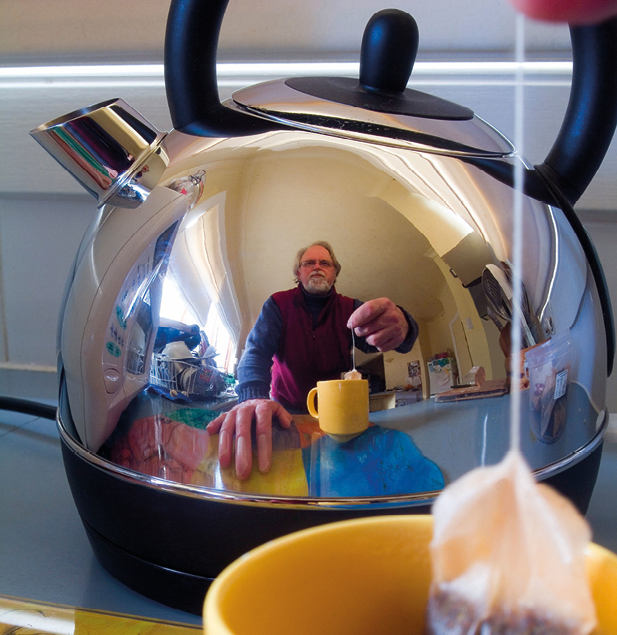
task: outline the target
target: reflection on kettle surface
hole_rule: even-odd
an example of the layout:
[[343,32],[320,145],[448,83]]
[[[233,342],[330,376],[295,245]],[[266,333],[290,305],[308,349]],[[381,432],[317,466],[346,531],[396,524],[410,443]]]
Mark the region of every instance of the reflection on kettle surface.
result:
[[[393,147],[291,131],[227,140],[207,140],[177,135],[171,163],[160,184],[186,194],[192,183],[191,200],[177,216],[164,248],[159,244],[159,266],[148,274],[138,293],[151,318],[134,319],[149,375],[125,404],[97,450],[117,463],[152,476],[224,490],[280,495],[341,497],[395,495],[434,491],[476,465],[499,460],[507,448],[510,383],[519,380],[523,389],[524,421],[530,432],[523,448],[532,468],[542,471],[583,447],[596,433],[604,397],[604,383],[593,379],[606,370],[597,367],[598,352],[604,345],[593,281],[585,268],[566,265],[584,262],[582,250],[559,210],[529,197],[524,198],[523,303],[513,306],[510,260],[512,252],[512,189],[478,168],[439,153],[403,152]],[[238,479],[229,457],[218,456],[218,425],[205,427],[236,403],[234,375],[251,340],[249,335],[272,294],[295,288],[291,264],[299,246],[325,239],[334,246],[341,273],[335,274],[337,294],[362,301],[386,297],[404,310],[418,331],[400,351],[356,350],[355,364],[371,386],[371,428],[350,443],[328,443],[315,420],[297,409],[273,384],[273,395],[292,412],[293,424],[273,422],[272,458],[262,470],[258,435],[252,430],[252,471]],[[522,327],[525,361],[520,369],[511,370],[509,332],[516,321]],[[351,333],[347,327],[344,342],[337,345],[346,358],[337,375],[350,368]],[[354,479],[335,479],[337,465],[373,476]],[[331,260],[327,251],[307,260],[318,273]],[[381,471],[368,468],[367,455],[380,449]],[[168,347],[170,338],[186,342],[180,353]],[[402,463],[414,478],[397,478]],[[556,397],[539,407],[544,390]],[[226,454],[233,454],[233,427]],[[331,348],[340,332],[324,341]],[[573,342],[585,341],[584,351]]]

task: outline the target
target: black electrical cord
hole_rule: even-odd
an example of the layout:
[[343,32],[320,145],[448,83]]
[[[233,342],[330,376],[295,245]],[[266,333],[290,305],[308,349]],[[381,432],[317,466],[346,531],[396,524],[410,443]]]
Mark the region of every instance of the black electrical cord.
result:
[[5,410],[19,412],[53,420],[56,420],[56,407],[42,403],[23,399],[0,396],[0,410]]

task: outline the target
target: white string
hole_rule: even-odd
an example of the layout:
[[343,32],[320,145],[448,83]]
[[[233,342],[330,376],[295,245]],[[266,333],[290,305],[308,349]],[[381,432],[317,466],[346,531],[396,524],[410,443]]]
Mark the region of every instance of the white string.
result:
[[514,184],[513,219],[513,248],[511,264],[513,277],[513,286],[511,334],[511,389],[510,412],[510,452],[520,452],[521,407],[520,374],[522,367],[522,335],[518,307],[522,307],[522,224],[524,167],[523,163],[524,151],[524,72],[525,50],[525,19],[523,15],[516,13],[516,35],[515,52],[516,62],[514,128],[514,143],[517,151],[518,159],[515,164]]

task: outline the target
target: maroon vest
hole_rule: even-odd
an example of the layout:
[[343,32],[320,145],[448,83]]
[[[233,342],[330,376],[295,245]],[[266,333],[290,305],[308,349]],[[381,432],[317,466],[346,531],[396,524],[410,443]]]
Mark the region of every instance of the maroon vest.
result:
[[273,398],[287,408],[306,411],[306,401],[309,390],[315,386],[317,381],[336,379],[340,378],[341,373],[349,370],[352,340],[350,329],[345,326],[354,309],[354,299],[340,295],[333,289],[326,305],[320,312],[317,324],[313,329],[313,318],[305,302],[302,290],[299,286],[294,289],[273,294],[273,298],[280,310],[283,324],[279,348],[274,357],[271,394]]

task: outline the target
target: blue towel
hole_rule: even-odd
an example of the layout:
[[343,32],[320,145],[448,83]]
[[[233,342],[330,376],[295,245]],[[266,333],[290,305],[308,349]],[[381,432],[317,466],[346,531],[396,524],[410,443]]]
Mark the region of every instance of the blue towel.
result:
[[372,425],[365,432],[345,443],[339,443],[326,434],[310,447],[303,450],[303,459],[309,487],[309,495],[317,497],[369,497],[415,493],[439,490],[444,487],[444,477],[437,465],[423,455],[409,436],[403,432]]

